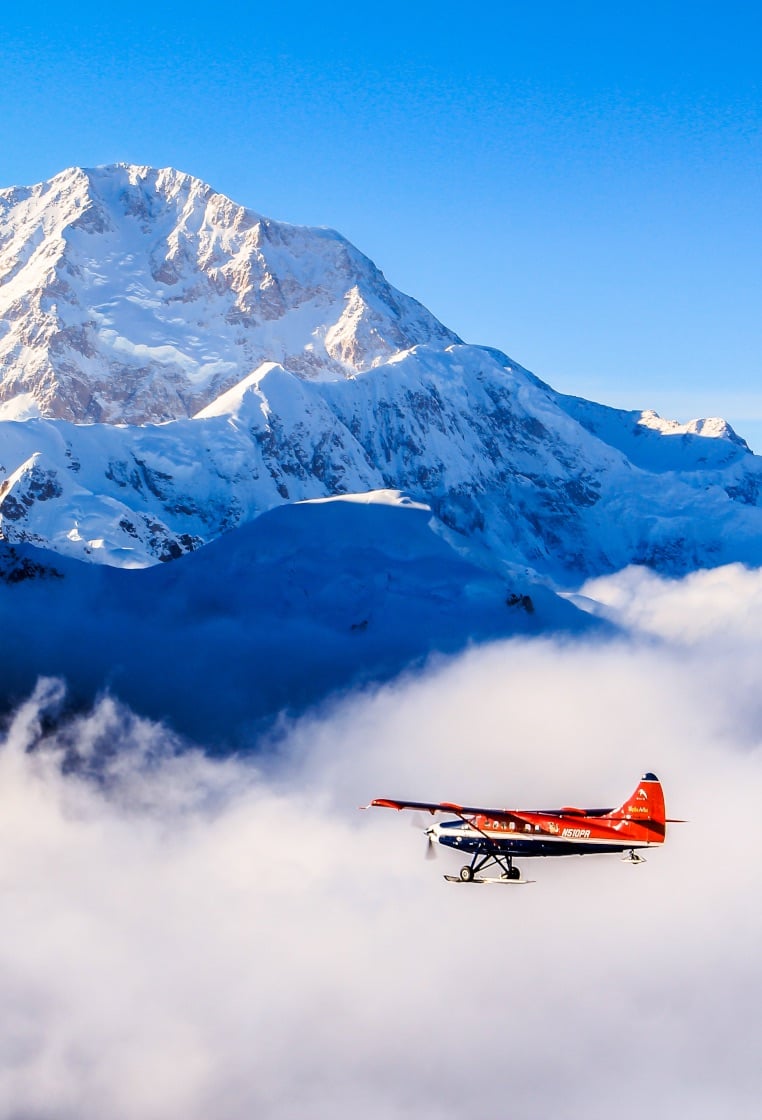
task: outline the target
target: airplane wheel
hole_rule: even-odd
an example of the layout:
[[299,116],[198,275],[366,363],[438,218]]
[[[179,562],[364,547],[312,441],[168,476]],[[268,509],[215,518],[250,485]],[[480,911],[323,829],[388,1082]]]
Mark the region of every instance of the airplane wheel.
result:
[[459,875],[461,880],[465,882],[469,882],[473,880],[474,874],[473,869],[468,865],[464,865],[460,870]]
[[516,880],[520,879],[521,873],[519,869],[515,867],[512,867],[509,872],[509,879]]

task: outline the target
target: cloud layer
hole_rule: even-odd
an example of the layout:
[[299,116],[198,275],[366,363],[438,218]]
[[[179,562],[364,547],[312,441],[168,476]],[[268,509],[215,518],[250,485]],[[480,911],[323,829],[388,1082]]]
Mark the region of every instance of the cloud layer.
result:
[[[762,728],[757,675],[762,631],[762,576],[731,569],[676,584],[631,572],[586,589],[630,626],[634,637],[605,643],[517,641],[488,646],[340,703],[284,730],[276,749],[251,759],[212,760],[179,747],[167,733],[104,698],[87,717],[64,718],[59,684],[44,681],[8,727],[0,756],[0,876],[4,909],[0,940],[0,1115],[17,1120],[174,1120],[356,1116],[431,1120],[471,1114],[596,1117],[756,1116],[761,1092],[758,953],[762,924],[756,899]],[[516,807],[618,803],[647,768],[663,779],[669,815],[689,818],[641,868],[612,857],[523,862],[533,886],[484,888],[447,885],[440,875],[459,866],[452,852],[424,863],[424,841],[404,815],[355,808],[375,796],[465,800]]]

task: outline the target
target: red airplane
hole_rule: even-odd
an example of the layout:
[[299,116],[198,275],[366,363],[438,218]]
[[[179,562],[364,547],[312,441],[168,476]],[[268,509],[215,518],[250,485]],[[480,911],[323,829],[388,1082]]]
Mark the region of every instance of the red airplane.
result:
[[[450,882],[486,882],[527,883],[513,862],[514,856],[554,856],[599,853],[626,853],[623,858],[634,864],[645,862],[638,849],[664,844],[667,823],[680,823],[666,818],[662,787],[655,774],[645,774],[631,796],[618,808],[586,809],[567,807],[552,810],[520,811],[464,806],[446,802],[436,803],[375,799],[364,809],[376,806],[400,810],[407,809],[452,815],[460,819],[442,822],[425,829],[429,852],[433,853],[433,841],[471,855],[471,861],[461,868],[458,876],[444,875]],[[481,873],[493,866],[500,870],[500,877],[484,878]]]

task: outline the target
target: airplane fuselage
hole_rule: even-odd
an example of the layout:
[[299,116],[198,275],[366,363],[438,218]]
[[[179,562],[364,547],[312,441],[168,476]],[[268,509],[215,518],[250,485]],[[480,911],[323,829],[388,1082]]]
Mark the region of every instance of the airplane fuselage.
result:
[[481,816],[472,817],[472,822],[460,820],[442,822],[431,827],[429,831],[433,839],[442,845],[466,853],[487,852],[496,848],[507,855],[524,856],[549,856],[617,853],[660,844],[664,842],[664,828],[654,827],[652,839],[645,836],[636,839],[629,835],[628,821],[608,821],[603,817],[532,814],[524,812],[521,821],[496,820]]

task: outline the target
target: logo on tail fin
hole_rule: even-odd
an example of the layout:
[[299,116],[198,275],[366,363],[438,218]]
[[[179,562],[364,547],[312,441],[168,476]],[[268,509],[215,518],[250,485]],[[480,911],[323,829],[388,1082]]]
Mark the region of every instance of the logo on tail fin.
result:
[[636,789],[620,808],[612,811],[611,815],[622,822],[616,827],[621,836],[630,838],[637,843],[660,843],[664,841],[666,817],[663,791],[660,783],[653,773],[647,771]]

